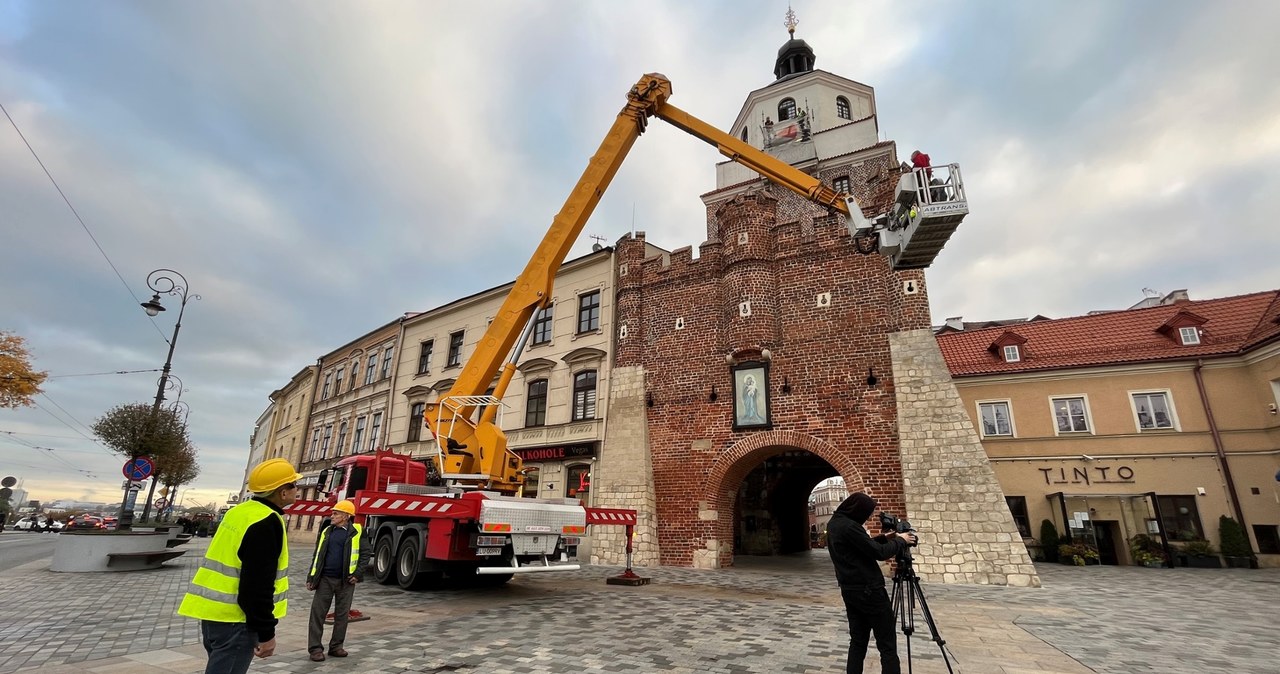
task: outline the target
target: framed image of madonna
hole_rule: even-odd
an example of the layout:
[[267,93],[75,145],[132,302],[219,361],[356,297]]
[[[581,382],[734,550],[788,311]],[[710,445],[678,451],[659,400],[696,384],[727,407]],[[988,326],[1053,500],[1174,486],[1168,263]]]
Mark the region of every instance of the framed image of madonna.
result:
[[731,368],[733,387],[734,430],[771,429],[769,385],[767,364],[752,362],[739,364]]

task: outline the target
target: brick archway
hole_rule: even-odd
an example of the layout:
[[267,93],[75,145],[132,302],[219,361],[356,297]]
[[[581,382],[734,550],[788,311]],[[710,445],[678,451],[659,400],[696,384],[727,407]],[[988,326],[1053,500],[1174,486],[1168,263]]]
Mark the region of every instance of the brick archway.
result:
[[813,454],[830,464],[844,480],[851,492],[865,490],[863,477],[849,452],[843,452],[824,440],[804,433],[778,430],[755,433],[734,444],[716,458],[710,469],[702,496],[706,509],[718,513],[707,536],[718,541],[718,565],[722,568],[732,565],[733,511],[738,488],[742,481],[762,460],[789,450],[802,450]]

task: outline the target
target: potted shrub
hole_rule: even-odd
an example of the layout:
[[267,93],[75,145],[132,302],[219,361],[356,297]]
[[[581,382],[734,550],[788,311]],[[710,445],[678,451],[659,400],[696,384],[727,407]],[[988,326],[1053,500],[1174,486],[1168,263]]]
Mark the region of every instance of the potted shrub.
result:
[[1044,519],[1040,527],[1040,543],[1046,562],[1059,562],[1058,548],[1060,543],[1059,536],[1055,526],[1050,520]]
[[1222,568],[1222,563],[1211,543],[1206,540],[1198,540],[1185,543],[1181,548],[1183,565],[1194,568]]
[[1219,521],[1220,548],[1223,556],[1226,558],[1227,566],[1231,568],[1250,568],[1256,566],[1252,550],[1243,527],[1233,518],[1223,515]]
[[1146,534],[1138,534],[1130,539],[1130,552],[1134,564],[1153,568],[1165,566],[1167,560],[1162,545],[1160,541]]
[[1062,564],[1071,565],[1082,566],[1089,565],[1095,565],[1100,563],[1100,557],[1097,551],[1086,544],[1081,544],[1065,543],[1058,546],[1059,560]]

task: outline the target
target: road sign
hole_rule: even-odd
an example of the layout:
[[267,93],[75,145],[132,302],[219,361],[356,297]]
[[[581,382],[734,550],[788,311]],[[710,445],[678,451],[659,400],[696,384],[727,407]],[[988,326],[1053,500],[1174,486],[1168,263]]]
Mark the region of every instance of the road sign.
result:
[[17,478],[13,476],[5,476],[0,482],[0,487],[9,488],[15,486],[17,483]]
[[169,504],[165,498],[160,498],[155,501],[154,505],[158,509],[162,510]]
[[144,480],[150,477],[154,470],[154,465],[151,459],[147,457],[138,457],[125,463],[123,469],[123,475],[128,479],[136,481],[140,480]]

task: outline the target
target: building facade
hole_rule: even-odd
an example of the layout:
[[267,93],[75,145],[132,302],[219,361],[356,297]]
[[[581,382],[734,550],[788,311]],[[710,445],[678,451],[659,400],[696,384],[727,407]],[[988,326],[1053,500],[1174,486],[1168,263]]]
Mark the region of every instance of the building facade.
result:
[[[299,483],[303,489],[300,499],[320,499],[318,481],[321,471],[332,466],[343,456],[372,451],[385,445],[387,422],[390,416],[393,367],[396,358],[400,320],[396,319],[324,355],[317,361],[308,432],[298,470],[303,476]],[[312,531],[319,517],[297,517],[293,528]]]
[[1168,563],[1187,563],[1186,547],[1195,540],[1220,546],[1219,523],[1224,515],[1242,524],[1259,564],[1280,567],[1280,495],[1275,478],[1280,462],[1280,292],[1275,291],[1193,302],[1181,291],[1133,309],[1057,320],[1044,320],[972,330],[943,329],[936,337],[974,426],[978,429],[1024,539],[1038,547],[1043,521],[1051,522],[1057,533],[1092,547],[1105,564],[1135,564],[1134,537],[1146,536],[1161,542]]
[[[606,247],[564,263],[556,274],[550,306],[535,317],[533,331],[505,397],[497,422],[507,435],[508,447],[523,458],[526,475],[523,497],[576,497],[592,506],[592,473],[595,465],[604,459],[603,441],[608,410],[607,398],[599,392],[608,390],[612,347],[614,250]],[[404,345],[396,364],[386,447],[418,457],[434,456],[439,450],[421,418],[427,405],[449,391],[511,288],[508,283],[403,320],[399,340]],[[587,536],[579,552],[589,554],[590,540]]]
[[254,430],[249,440],[250,451],[238,500],[242,501],[250,496],[247,485],[249,474],[253,467],[265,460],[270,446],[270,438],[273,427],[275,408],[274,402],[271,402],[255,422]]
[[303,457],[302,450],[310,418],[312,396],[317,368],[312,364],[298,371],[285,386],[272,392],[269,398],[276,412],[272,414],[271,431],[268,441],[268,447],[264,458],[283,458],[288,460],[295,466],[299,466]]

